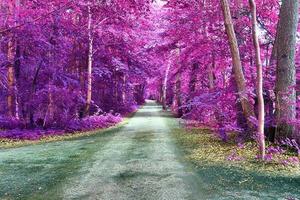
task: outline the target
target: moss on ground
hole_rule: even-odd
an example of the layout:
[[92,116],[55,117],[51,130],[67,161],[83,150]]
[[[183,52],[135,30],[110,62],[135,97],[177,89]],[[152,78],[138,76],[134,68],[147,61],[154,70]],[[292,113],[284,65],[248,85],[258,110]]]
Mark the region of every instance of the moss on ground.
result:
[[[184,147],[184,150],[188,159],[198,166],[208,165],[219,165],[230,168],[234,167],[243,170],[249,171],[253,171],[267,175],[275,174],[281,176],[300,176],[300,169],[298,165],[296,166],[289,165],[287,166],[282,164],[282,160],[288,159],[291,155],[287,154],[274,155],[273,160],[263,162],[255,158],[258,153],[258,149],[256,143],[252,142],[247,142],[241,147],[237,146],[233,139],[227,142],[224,142],[213,134],[209,129],[197,128],[193,128],[191,129],[175,129],[173,132],[179,144]],[[241,158],[239,159],[229,160],[229,157],[233,155],[237,158]]]

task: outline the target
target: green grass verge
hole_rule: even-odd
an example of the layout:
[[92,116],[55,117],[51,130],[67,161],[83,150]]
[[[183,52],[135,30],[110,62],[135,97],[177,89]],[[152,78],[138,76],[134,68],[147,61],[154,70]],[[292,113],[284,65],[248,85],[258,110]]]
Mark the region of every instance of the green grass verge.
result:
[[[196,166],[213,165],[219,165],[230,168],[234,167],[243,170],[256,172],[268,175],[269,174],[283,176],[300,176],[300,170],[299,166],[286,166],[282,164],[282,160],[288,159],[291,155],[286,154],[282,154],[274,156],[272,161],[268,162],[263,162],[256,159],[258,151],[257,145],[253,142],[246,142],[243,148],[238,147],[234,141],[224,142],[212,134],[212,133],[209,129],[193,128],[191,129],[175,129],[173,132],[176,139],[179,145],[183,146],[184,152],[187,158],[193,162]],[[236,156],[243,158],[241,159],[243,160],[235,161],[228,160],[228,158],[234,151]]]
[[109,130],[119,128],[124,125],[128,123],[129,119],[135,114],[131,114],[125,118],[119,123],[113,126],[107,128],[94,130],[83,132],[67,133],[63,135],[51,136],[47,136],[43,137],[39,140],[19,140],[1,139],[0,137],[0,149],[3,149],[12,148],[30,145],[40,144],[44,143],[60,141],[65,140],[70,140],[93,135],[100,134]]

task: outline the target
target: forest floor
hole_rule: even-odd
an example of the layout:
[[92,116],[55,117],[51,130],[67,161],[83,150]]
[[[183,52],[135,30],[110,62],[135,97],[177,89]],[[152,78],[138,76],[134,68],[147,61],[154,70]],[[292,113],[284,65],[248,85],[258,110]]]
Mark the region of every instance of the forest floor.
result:
[[149,100],[126,124],[94,135],[67,140],[8,149],[0,149],[0,199],[71,199],[132,200],[156,200],[161,199],[165,200],[188,199],[192,200],[215,199],[295,199],[300,197],[299,187],[300,183],[300,178],[294,177],[274,176],[231,168],[217,164],[193,165],[187,160],[184,147],[177,142],[178,138],[174,133],[180,130],[177,120],[172,117],[170,113],[162,112],[160,106]]
[[[123,118],[122,117],[122,121],[114,125],[112,125],[106,128],[100,128],[88,131],[79,132],[79,131],[74,132],[70,133],[61,131],[61,134],[55,135],[50,135],[44,136],[39,139],[32,140],[20,139],[13,139],[1,138],[0,136],[0,149],[13,148],[31,145],[43,144],[44,143],[60,141],[71,140],[78,138],[86,137],[91,136],[96,134],[100,134],[104,132],[106,132],[111,129],[115,129],[122,126],[126,124],[129,120],[135,113],[134,111],[133,113],[131,113],[127,116]],[[30,130],[26,131],[29,132]]]

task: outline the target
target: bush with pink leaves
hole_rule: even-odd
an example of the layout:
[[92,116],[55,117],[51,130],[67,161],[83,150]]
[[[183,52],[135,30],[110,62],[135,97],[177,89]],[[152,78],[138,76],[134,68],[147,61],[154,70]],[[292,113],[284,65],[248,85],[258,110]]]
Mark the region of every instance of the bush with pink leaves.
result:
[[61,135],[65,134],[65,131],[61,130],[46,130],[36,129],[28,130],[12,129],[14,130],[10,130],[0,131],[0,138],[10,139],[15,140],[38,140],[46,136],[54,136]]
[[38,140],[42,138],[42,137],[62,135],[64,134],[77,132],[80,131],[88,131],[98,129],[105,128],[113,126],[122,121],[122,117],[119,115],[114,115],[110,113],[109,114],[105,114],[97,116],[92,116],[81,119],[72,120],[65,129],[44,129],[46,130],[40,129],[19,129],[21,128],[16,129],[8,130],[10,129],[0,131],[0,138],[10,139],[15,140]]
[[0,114],[0,129],[9,129],[22,128],[24,127],[24,123],[18,119],[17,118],[9,117],[1,116]]
[[282,160],[282,164],[286,166],[299,166],[300,162],[298,157],[294,156],[295,157],[290,157],[284,160]]
[[119,115],[114,115],[110,113],[106,114],[105,114],[97,116],[91,116],[81,119],[76,119],[71,121],[66,129],[69,132],[81,131],[85,131],[102,128],[106,128],[114,125],[122,121],[122,117]]

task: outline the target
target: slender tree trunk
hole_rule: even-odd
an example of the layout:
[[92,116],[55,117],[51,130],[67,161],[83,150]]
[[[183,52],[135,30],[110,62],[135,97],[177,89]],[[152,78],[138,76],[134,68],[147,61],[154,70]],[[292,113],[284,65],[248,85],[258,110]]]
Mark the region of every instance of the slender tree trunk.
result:
[[177,109],[177,115],[178,117],[182,117],[183,113],[183,111],[181,107],[182,106],[181,97],[181,71],[180,68],[176,75],[175,90],[175,96],[174,100],[176,101]]
[[46,112],[44,117],[43,124],[43,128],[46,128],[47,124],[50,124],[52,119],[53,119],[54,113],[54,109],[53,105],[54,107],[53,97],[51,89],[52,84],[49,84],[48,87],[48,101],[49,101]]
[[180,61],[181,48],[177,48],[176,52],[178,61],[177,61],[179,66],[178,70],[175,76],[175,92],[174,90],[175,95],[174,96],[175,106],[177,106],[177,116],[180,117],[183,115],[183,111],[181,107],[182,106],[181,91],[181,85],[182,63]]
[[124,105],[126,102],[126,76],[124,72],[122,79],[123,82],[122,87],[122,101]]
[[8,112],[9,116],[14,117],[15,117],[16,113],[15,108],[15,100],[16,96],[15,91],[15,86],[16,82],[15,77],[14,63],[15,59],[15,43],[13,37],[14,36],[10,36],[8,43],[8,50],[7,54],[8,64],[8,72],[7,76],[8,80],[8,94],[7,98]]
[[[42,60],[39,65],[38,65],[34,75],[33,80],[31,87],[30,98],[28,99],[32,99],[34,94],[35,94],[36,91],[37,81],[39,74],[40,71],[42,66]],[[32,104],[30,104],[28,108],[29,112],[29,124],[30,128],[33,128],[34,126],[34,108]]]
[[209,83],[209,88],[210,90],[214,89],[214,83],[215,75],[214,77],[215,62],[215,54],[213,51],[212,56],[212,65],[209,65],[208,73]]
[[264,131],[265,111],[264,107],[263,88],[263,72],[261,59],[260,50],[259,40],[257,30],[258,29],[257,24],[257,20],[256,5],[255,0],[249,0],[252,16],[252,33],[254,46],[255,54],[255,61],[257,70],[256,85],[256,90],[258,102],[258,128],[257,132],[258,136],[257,137],[259,145],[261,156],[263,160],[265,157],[265,138]]
[[246,85],[241,63],[239,50],[236,35],[234,31],[234,28],[230,11],[230,7],[228,1],[229,0],[221,0],[221,3],[223,11],[225,26],[230,46],[231,53],[233,65],[233,70],[234,76],[236,83],[237,88],[240,102],[242,107],[243,114],[247,120],[247,124],[250,129],[253,129],[253,125],[250,120],[250,117],[253,117],[254,115],[253,107],[250,103],[249,98],[247,92]]
[[278,36],[279,22],[277,23],[276,32],[275,39],[273,43],[273,46],[272,51],[270,56],[269,65],[271,66],[275,65],[277,57],[277,52],[278,48],[277,50],[278,44]]
[[164,77],[163,87],[163,91],[161,92],[163,92],[162,99],[163,109],[166,110],[167,108],[167,88],[168,78],[170,70],[171,65],[171,61],[169,59],[169,62],[168,62]]
[[92,14],[90,4],[88,7],[88,45],[89,49],[88,54],[88,63],[87,82],[87,90],[86,105],[85,114],[88,115],[89,115],[90,108],[92,97],[92,71],[93,53],[93,46],[92,27]]
[[163,82],[161,79],[161,84],[159,86],[159,91],[157,92],[158,102],[161,103],[163,102]]
[[296,119],[296,93],[295,89],[296,81],[295,56],[296,36],[298,23],[299,1],[297,0],[284,0],[281,7],[280,12],[280,17],[279,21],[277,37],[277,57],[276,80],[275,86],[276,94],[276,122],[277,120],[276,136],[277,138],[288,137],[294,136],[294,126],[288,123]]
[[[225,142],[229,141],[226,133],[224,129],[224,120],[225,118],[218,106],[216,105],[213,110],[215,119],[220,133],[223,133],[219,135],[221,136],[221,139]],[[211,91],[213,91],[215,88],[215,76],[214,72],[215,66],[215,53],[213,50],[212,57],[212,63],[213,64],[209,65],[208,73],[209,89]]]
[[[18,41],[16,43],[16,50],[14,66],[15,73],[14,71],[15,77],[15,114],[16,112],[15,116],[18,120],[20,116],[20,107],[23,107],[22,106],[22,102],[20,101],[21,99],[19,97],[19,85],[21,84],[20,79],[21,67],[21,63],[20,58],[21,60],[21,54],[20,45]],[[21,106],[20,106],[19,102],[21,102]],[[21,110],[23,110],[22,108]]]
[[[18,83],[20,72],[20,59],[21,55],[20,54],[20,46],[17,38],[16,37],[15,46],[16,46],[15,53],[15,58],[14,67],[15,73],[14,71],[15,77],[15,85],[14,89],[15,95],[15,116],[18,120],[19,118],[19,102],[18,87]],[[20,0],[15,0],[15,26],[18,26],[20,15]]]
[[197,73],[196,72],[199,66],[197,65],[199,65],[196,61],[192,66],[192,68],[190,76],[191,78],[190,77],[189,89],[190,93],[194,93],[196,90],[197,77]]
[[[186,101],[189,102],[191,101],[194,94],[196,90],[197,78],[197,70],[199,66],[199,63],[198,62],[194,62],[191,67],[191,70],[189,84],[189,94]],[[185,113],[186,113],[190,112],[193,108],[190,104],[189,106],[185,108]]]
[[[85,86],[86,78],[87,70],[86,66],[87,64],[86,59],[80,58],[78,59],[80,59],[79,64],[79,79],[81,90],[84,94],[85,90]],[[79,45],[80,50],[82,47],[82,45]],[[85,58],[87,54],[84,54],[84,56]]]
[[[8,64],[7,78],[8,80],[8,93],[7,98],[8,114],[9,116],[18,118],[18,114],[17,89],[15,73],[15,67],[16,47],[16,38],[15,34],[11,33],[7,36],[9,37],[8,42],[7,56]],[[8,19],[9,17],[8,23],[10,23],[14,22],[13,26],[16,26],[18,22],[19,12],[19,0],[11,1],[8,5]]]

